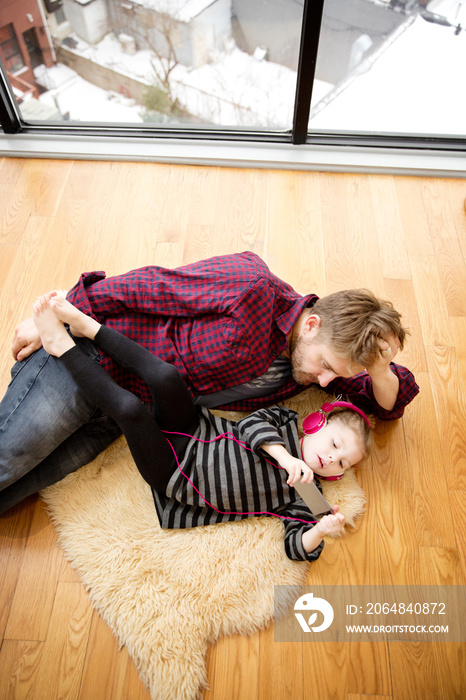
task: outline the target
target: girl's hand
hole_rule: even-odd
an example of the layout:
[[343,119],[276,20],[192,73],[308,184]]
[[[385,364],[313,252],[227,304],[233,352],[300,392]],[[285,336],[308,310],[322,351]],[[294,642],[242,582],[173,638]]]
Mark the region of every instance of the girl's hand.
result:
[[334,505],[332,514],[324,516],[319,522],[316,526],[316,530],[318,528],[321,535],[323,536],[334,533],[337,533],[341,531],[345,523],[345,518],[342,514],[338,512],[340,507]]
[[303,483],[310,483],[313,479],[314,473],[310,467],[302,460],[289,455],[286,459],[279,460],[280,465],[288,472],[289,476],[286,483],[292,487],[296,482],[300,481]]
[[275,459],[278,463],[290,475],[286,483],[291,486],[301,479],[302,483],[308,483],[312,481],[314,474],[311,468],[302,460],[295,457],[289,453],[283,445],[279,444],[269,444],[265,443],[260,446],[264,451]]

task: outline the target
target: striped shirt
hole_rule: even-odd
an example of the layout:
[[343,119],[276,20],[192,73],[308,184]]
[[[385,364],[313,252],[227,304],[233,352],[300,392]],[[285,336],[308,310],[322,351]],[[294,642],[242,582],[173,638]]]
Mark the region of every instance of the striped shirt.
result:
[[[263,443],[282,444],[291,454],[300,455],[297,413],[280,405],[265,409],[260,409],[236,423],[214,415],[205,408],[198,408],[200,424],[189,444],[179,466],[169,481],[165,495],[153,490],[155,505],[162,528],[185,528],[243,519],[255,515],[265,515],[276,514],[282,517],[284,524],[284,542],[286,554],[290,559],[312,561],[318,558],[323,548],[323,543],[310,554],[305,551],[302,544],[302,534],[315,524],[315,519],[308,507],[293,487],[286,483],[288,476],[286,471],[271,464],[273,460],[259,449]],[[224,433],[231,433],[236,439],[216,438]],[[246,442],[250,449],[240,446],[236,440]]]

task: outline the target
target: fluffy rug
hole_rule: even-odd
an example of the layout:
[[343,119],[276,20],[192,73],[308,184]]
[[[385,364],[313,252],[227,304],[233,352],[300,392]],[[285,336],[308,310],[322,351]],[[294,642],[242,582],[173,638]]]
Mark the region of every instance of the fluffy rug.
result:
[[[125,645],[134,661],[141,679],[154,700],[194,700],[208,684],[205,660],[207,647],[222,635],[252,634],[270,623],[274,614],[274,584],[297,586],[290,589],[290,600],[281,601],[285,609],[296,600],[300,588],[308,579],[309,563],[288,561],[283,548],[283,525],[278,519],[264,517],[182,531],[163,531],[159,527],[150,490],[138,473],[124,439],[120,438],[94,461],[42,493],[62,546],[89,593],[93,604],[114,634],[121,646]],[[351,471],[342,480],[324,485],[327,500],[339,504],[350,526],[364,510],[364,494]],[[303,416],[319,406],[326,397],[322,392],[308,391],[285,403]],[[224,414],[236,418],[241,414]]]

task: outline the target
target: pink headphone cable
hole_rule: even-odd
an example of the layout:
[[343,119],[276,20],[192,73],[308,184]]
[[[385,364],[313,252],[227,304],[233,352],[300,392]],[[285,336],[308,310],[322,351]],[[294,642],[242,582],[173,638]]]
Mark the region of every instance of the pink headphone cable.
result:
[[[182,470],[175,450],[170,440],[166,438],[173,452],[178,469],[205,503],[213,510],[221,514],[232,515],[249,515],[253,516],[264,515],[270,515],[285,520],[301,522],[307,524],[315,524],[319,522],[318,520],[310,521],[282,516],[275,513],[266,511],[256,512],[246,512],[220,511],[207,501],[190,479]],[[191,438],[204,444],[210,444],[222,438],[231,439],[239,445],[251,452],[253,451],[247,444],[239,440],[231,433],[224,433],[211,440],[202,440],[188,434],[172,431],[161,431],[165,434],[178,435]],[[284,469],[279,466],[264,458],[266,462],[279,469]]]

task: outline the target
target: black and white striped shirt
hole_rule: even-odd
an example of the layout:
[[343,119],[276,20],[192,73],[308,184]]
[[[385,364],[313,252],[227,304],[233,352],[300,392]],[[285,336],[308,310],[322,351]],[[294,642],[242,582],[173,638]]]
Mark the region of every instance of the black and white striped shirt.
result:
[[[300,456],[297,413],[284,407],[276,406],[258,410],[236,423],[214,415],[205,408],[198,408],[200,424],[188,446],[179,467],[189,479],[178,470],[172,475],[164,495],[153,490],[155,505],[162,528],[186,528],[236,520],[257,515],[274,513],[283,517],[285,552],[290,559],[311,561],[318,558],[323,548],[323,543],[310,554],[305,551],[302,544],[302,534],[314,524],[315,518],[296,490],[286,484],[287,472],[272,465],[273,460],[259,449],[263,443],[281,444],[296,457]],[[247,443],[250,449],[241,446],[234,440],[223,438],[210,442],[223,433],[232,433],[236,439]],[[197,491],[212,505],[207,505]]]

